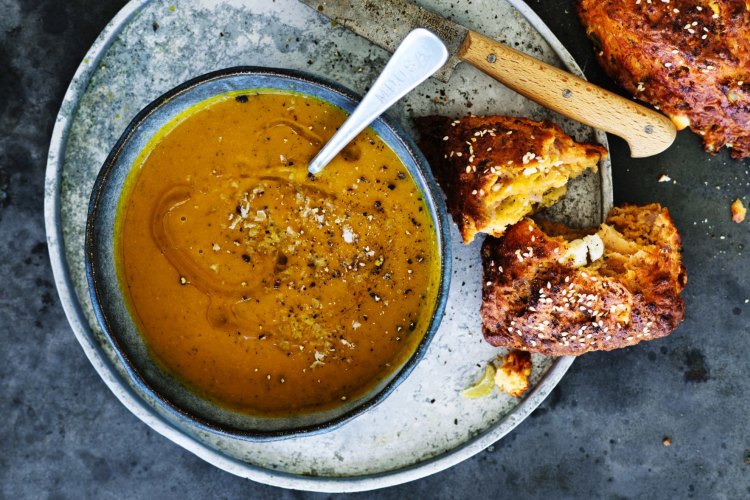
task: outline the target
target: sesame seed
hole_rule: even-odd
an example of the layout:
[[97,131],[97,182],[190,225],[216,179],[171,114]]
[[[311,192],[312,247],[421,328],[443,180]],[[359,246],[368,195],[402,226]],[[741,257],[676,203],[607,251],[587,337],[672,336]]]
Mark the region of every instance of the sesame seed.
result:
[[447,141],[449,140],[449,136],[444,136],[443,139],[443,141]]

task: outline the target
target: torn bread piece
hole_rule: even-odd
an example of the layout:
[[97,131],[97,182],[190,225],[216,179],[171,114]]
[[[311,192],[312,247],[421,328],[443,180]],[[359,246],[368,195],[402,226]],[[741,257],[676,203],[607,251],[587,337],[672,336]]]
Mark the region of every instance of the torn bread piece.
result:
[[457,120],[440,116],[430,116],[416,119],[421,136],[420,145],[446,195],[449,209],[466,244],[470,243],[478,232],[500,237],[507,227],[517,222],[523,217],[557,202],[565,194],[567,181],[578,176],[587,169],[596,171],[599,160],[607,154],[606,149],[598,145],[577,143],[552,122],[502,116],[470,116]]
[[610,350],[665,336],[672,332],[684,318],[684,303],[680,294],[688,279],[681,257],[681,239],[666,209],[657,204],[642,206],[629,205],[612,209],[605,223],[598,228],[574,229],[553,222],[525,219],[511,227],[501,239],[487,238],[482,249],[484,279],[481,312],[485,339],[491,344],[554,356],[577,355],[596,350]]
[[515,397],[520,397],[529,389],[529,380],[532,370],[532,361],[529,353],[517,350],[511,350],[504,359],[502,365],[497,368],[495,376],[495,383],[501,391]]
[[637,99],[651,104],[671,118],[678,129],[689,127],[700,136],[706,151],[716,153],[723,147],[727,147],[735,158],[750,158],[750,15],[750,4],[747,0],[669,1],[627,1],[578,0],[578,13],[587,34],[594,44],[597,59],[607,74]]

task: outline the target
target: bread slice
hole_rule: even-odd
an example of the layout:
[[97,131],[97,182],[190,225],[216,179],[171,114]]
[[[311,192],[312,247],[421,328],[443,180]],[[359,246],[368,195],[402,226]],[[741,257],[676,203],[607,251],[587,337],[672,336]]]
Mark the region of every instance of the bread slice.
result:
[[547,221],[537,223],[527,218],[510,228],[502,239],[487,238],[482,249],[484,279],[481,312],[485,339],[491,344],[554,356],[577,355],[596,350],[610,350],[665,336],[672,332],[684,318],[684,303],[680,294],[687,281],[686,272],[681,257],[681,238],[666,209],[657,204],[643,206],[627,205],[611,211],[605,223],[598,228],[574,229]]
[[439,116],[430,116],[416,119],[421,137],[420,145],[447,197],[448,207],[466,244],[470,243],[476,234],[481,232],[496,236],[502,235],[506,228],[525,216],[555,203],[565,194],[568,180],[577,176],[587,169],[596,171],[599,160],[608,153],[599,145],[577,143],[552,122],[502,116],[470,116],[457,120]]

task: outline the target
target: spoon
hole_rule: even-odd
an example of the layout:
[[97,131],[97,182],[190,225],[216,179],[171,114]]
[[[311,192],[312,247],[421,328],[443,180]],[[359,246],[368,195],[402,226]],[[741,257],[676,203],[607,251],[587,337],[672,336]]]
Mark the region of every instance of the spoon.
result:
[[448,60],[448,50],[441,40],[427,29],[417,28],[409,33],[396,50],[375,82],[354,111],[333,136],[309,163],[308,170],[311,174],[319,174],[336,155],[348,145],[357,135],[406,94],[439,70]]

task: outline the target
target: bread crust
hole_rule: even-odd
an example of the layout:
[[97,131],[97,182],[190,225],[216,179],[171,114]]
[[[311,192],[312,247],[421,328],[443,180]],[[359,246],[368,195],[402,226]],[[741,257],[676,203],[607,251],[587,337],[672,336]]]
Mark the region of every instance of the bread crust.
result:
[[[577,165],[573,178],[587,168],[596,171],[598,161],[608,153],[601,145],[577,143],[558,126],[547,119],[540,122],[525,118],[495,115],[491,116],[469,116],[459,119],[437,116],[429,116],[416,119],[421,138],[419,145],[426,156],[447,198],[448,209],[457,225],[465,243],[470,243],[479,231],[499,237],[504,228],[497,225],[497,214],[493,209],[493,203],[504,194],[503,190],[511,179],[523,175],[524,170],[533,169],[563,171],[571,165]],[[530,203],[525,213],[530,214],[546,205],[537,201]]]
[[705,150],[714,154],[724,146],[730,148],[732,156],[739,158],[750,156],[750,4],[743,0],[680,0],[664,1],[579,0],[578,13],[588,35],[594,42],[598,60],[609,76],[635,97],[656,106],[672,118],[680,130],[686,126],[702,136]]
[[627,205],[610,211],[606,225],[622,236],[629,253],[625,259],[614,249],[607,247],[602,258],[583,267],[575,267],[560,260],[568,248],[568,238],[594,233],[596,228],[576,231],[550,222],[543,222],[546,233],[532,219],[525,219],[510,228],[502,239],[486,238],[482,250],[484,276],[481,312],[485,339],[491,344],[553,356],[577,355],[596,350],[610,350],[665,336],[672,332],[684,318],[684,302],[680,294],[686,283],[686,272],[680,255],[681,239],[667,210],[656,204],[643,206]]

